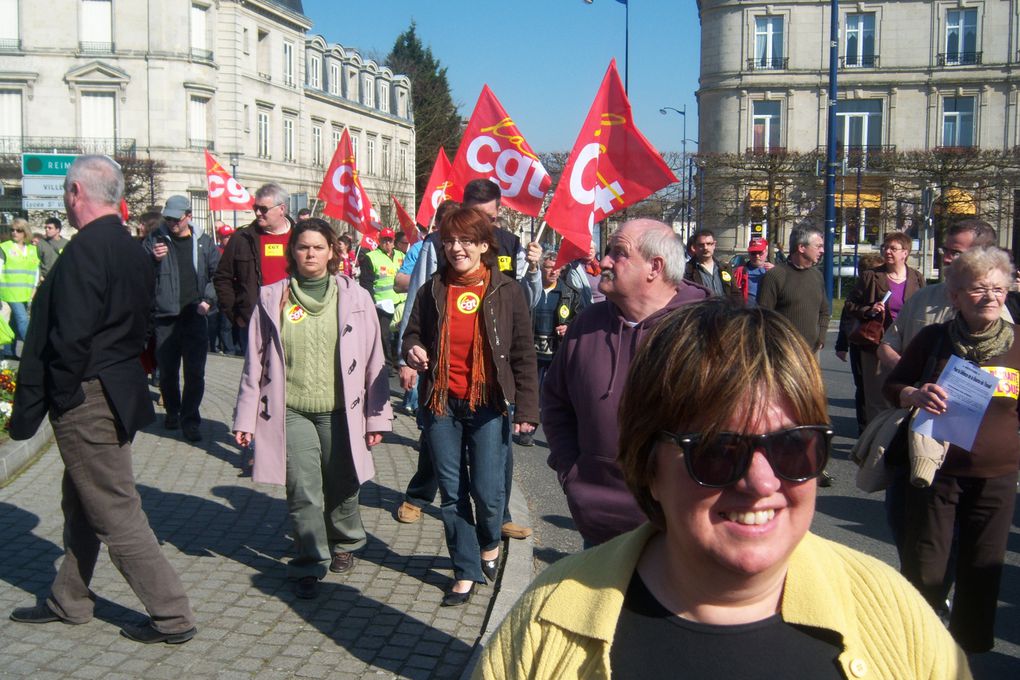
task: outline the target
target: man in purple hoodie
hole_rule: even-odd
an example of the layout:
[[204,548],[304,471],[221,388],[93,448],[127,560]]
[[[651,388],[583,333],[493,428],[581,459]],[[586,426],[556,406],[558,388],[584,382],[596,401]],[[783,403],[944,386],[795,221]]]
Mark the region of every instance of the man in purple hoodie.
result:
[[550,450],[548,463],[556,472],[567,498],[570,511],[587,547],[600,544],[647,521],[627,487],[617,461],[618,449],[617,411],[630,364],[644,336],[659,319],[680,305],[709,298],[709,289],[683,279],[686,259],[682,243],[667,225],[647,218],[628,221],[610,238],[608,254],[601,261],[602,273],[598,287],[608,300],[589,307],[571,323],[545,378],[541,419]]

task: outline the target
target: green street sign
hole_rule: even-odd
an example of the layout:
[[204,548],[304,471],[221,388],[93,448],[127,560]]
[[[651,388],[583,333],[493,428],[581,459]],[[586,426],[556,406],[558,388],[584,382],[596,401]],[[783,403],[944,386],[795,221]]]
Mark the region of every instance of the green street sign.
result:
[[66,176],[68,169],[78,156],[65,154],[22,154],[22,175],[27,176]]

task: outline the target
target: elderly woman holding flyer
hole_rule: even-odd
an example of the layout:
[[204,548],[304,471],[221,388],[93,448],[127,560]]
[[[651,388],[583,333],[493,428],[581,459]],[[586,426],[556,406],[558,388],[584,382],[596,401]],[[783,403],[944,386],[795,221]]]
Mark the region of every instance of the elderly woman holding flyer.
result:
[[902,572],[936,608],[943,604],[947,594],[944,583],[955,534],[958,547],[955,590],[948,629],[966,652],[988,652],[994,644],[994,624],[998,592],[1016,495],[1017,472],[1020,465],[1020,437],[1017,432],[1020,379],[1020,347],[1015,326],[999,318],[1014,269],[1007,252],[994,247],[974,248],[961,255],[948,270],[947,283],[950,299],[959,314],[953,320],[924,328],[911,342],[884,386],[886,398],[905,407],[917,407],[937,416],[946,412],[953,400],[944,388],[930,381],[916,387],[931,352],[936,352],[934,376],[938,376],[952,355],[973,362],[998,378],[998,385],[980,423],[970,450],[952,445],[928,488],[909,487],[907,491]]

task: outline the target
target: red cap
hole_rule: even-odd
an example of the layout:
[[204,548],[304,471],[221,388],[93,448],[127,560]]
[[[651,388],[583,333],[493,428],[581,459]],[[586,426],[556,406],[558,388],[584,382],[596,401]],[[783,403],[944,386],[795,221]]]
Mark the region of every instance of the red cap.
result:
[[388,239],[395,240],[395,231],[389,228],[384,228],[380,230],[380,234],[379,236],[380,240],[384,239]]
[[216,232],[218,236],[223,237],[228,236],[233,234],[235,230],[232,226],[225,224],[217,228]]
[[753,239],[750,243],[748,247],[748,252],[751,253],[766,252],[768,248],[768,242],[764,239]]

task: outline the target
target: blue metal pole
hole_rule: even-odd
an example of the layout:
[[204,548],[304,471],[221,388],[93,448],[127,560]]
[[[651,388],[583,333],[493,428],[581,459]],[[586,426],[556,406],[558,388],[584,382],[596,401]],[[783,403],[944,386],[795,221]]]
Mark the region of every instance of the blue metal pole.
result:
[[829,67],[827,150],[825,211],[825,231],[824,235],[825,247],[823,262],[823,273],[827,296],[831,302],[833,295],[833,249],[835,237],[836,218],[835,201],[837,161],[836,110],[837,97],[838,31],[839,16],[838,0],[831,0]]

